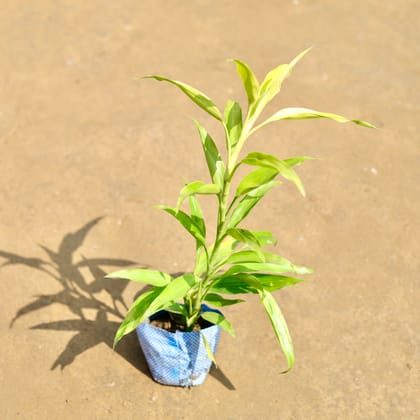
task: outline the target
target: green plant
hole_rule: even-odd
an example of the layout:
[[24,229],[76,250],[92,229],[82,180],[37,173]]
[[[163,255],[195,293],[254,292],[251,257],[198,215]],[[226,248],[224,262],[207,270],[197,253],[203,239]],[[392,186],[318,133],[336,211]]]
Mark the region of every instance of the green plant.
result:
[[[210,98],[185,83],[155,75],[145,77],[168,82],[176,86],[201,108],[221,123],[224,131],[226,152],[224,161],[211,136],[199,122],[195,121],[202,144],[212,183],[195,181],[183,186],[176,207],[157,206],[171,215],[194,237],[196,245],[196,259],[194,272],[173,278],[168,274],[157,270],[131,269],[114,272],[106,277],[127,279],[152,286],[133,303],[116,334],[114,345],[125,335],[134,330],[139,323],[158,311],[165,309],[180,318],[187,331],[191,331],[200,317],[221,327],[234,337],[234,330],[230,322],[222,315],[201,310],[203,301],[219,307],[241,303],[242,299],[228,299],[223,295],[259,294],[285,356],[290,370],[294,363],[294,353],[291,339],[284,317],[271,292],[302,281],[294,276],[310,273],[311,269],[296,265],[284,258],[263,249],[276,243],[270,231],[252,231],[237,227],[266,194],[279,182],[274,179],[279,176],[294,183],[300,192],[305,195],[303,185],[294,168],[310,158],[303,156],[282,160],[269,154],[253,152],[240,159],[241,151],[246,141],[258,130],[269,123],[281,120],[319,118],[326,118],[339,122],[352,122],[363,126],[374,127],[367,122],[349,119],[335,114],[316,111],[304,108],[283,108],[257,125],[257,121],[266,105],[279,93],[282,84],[296,64],[309,50],[305,50],[288,64],[280,65],[268,73],[261,84],[248,66],[240,60],[233,60],[244,86],[248,100],[248,108],[244,119],[240,104],[232,100],[228,101],[223,114]],[[206,223],[197,196],[204,194],[214,195],[218,200],[216,237],[213,244],[208,244],[206,236]],[[231,194],[231,185],[237,170],[242,165],[256,167],[238,183],[235,193]],[[190,209],[184,212],[181,208],[187,199]]]

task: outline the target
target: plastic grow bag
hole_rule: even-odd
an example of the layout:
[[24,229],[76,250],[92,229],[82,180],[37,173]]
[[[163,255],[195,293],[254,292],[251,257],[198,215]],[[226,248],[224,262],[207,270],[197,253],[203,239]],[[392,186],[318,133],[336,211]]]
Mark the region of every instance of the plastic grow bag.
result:
[[[170,332],[152,325],[148,322],[144,322],[139,325],[136,330],[140,345],[142,349],[154,380],[162,384],[186,387],[200,385],[204,382],[211,367],[212,361],[208,357],[202,336],[205,336],[209,344],[213,354],[215,354],[219,340],[221,330],[219,326],[215,325],[197,331],[187,332],[180,331]],[[220,312],[203,305],[206,311]]]

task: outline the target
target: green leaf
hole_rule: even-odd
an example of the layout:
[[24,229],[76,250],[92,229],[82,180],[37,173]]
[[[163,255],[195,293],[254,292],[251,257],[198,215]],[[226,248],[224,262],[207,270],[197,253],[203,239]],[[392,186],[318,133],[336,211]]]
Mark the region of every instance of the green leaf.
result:
[[204,274],[207,268],[207,255],[203,246],[197,248],[196,255],[196,262],[194,272],[195,275],[199,277],[203,274]]
[[274,179],[278,174],[278,170],[274,168],[261,167],[247,174],[241,181],[238,186],[236,190],[235,197],[238,197],[262,185],[266,184],[270,181]]
[[228,132],[230,145],[233,147],[236,145],[240,137],[242,130],[242,111],[240,105],[236,101],[229,100],[226,105],[225,114],[226,127]]
[[259,262],[251,263],[244,263],[236,264],[229,268],[223,276],[229,277],[233,274],[240,273],[275,273],[279,274],[288,273],[293,273],[301,275],[308,274],[312,272],[312,270],[306,267],[300,266],[295,265],[286,259],[278,256],[278,262],[258,263]]
[[[295,266],[289,261],[285,258],[269,252],[262,252],[262,254],[254,250],[241,250],[229,256],[225,262],[227,264],[240,265],[244,263],[267,263],[280,264],[284,266],[285,264],[292,270],[296,270]],[[307,272],[309,270],[305,268],[303,270]],[[302,268],[298,268],[298,270],[302,270]]]
[[196,276],[188,273],[178,277],[171,281],[159,294],[149,306],[142,316],[141,321],[152,315],[158,311],[165,308],[183,298],[186,294],[200,279]]
[[217,169],[217,165],[218,161],[223,162],[221,156],[215,143],[211,137],[202,125],[198,121],[194,121],[194,122],[198,129],[202,144],[205,155],[206,160],[209,170],[210,175],[213,181]]
[[254,250],[242,250],[244,251],[239,251],[230,255],[228,259],[225,262],[225,264],[236,264],[252,262],[265,262],[265,256],[260,254],[262,253],[257,252]]
[[289,73],[289,64],[281,64],[272,70],[268,72],[261,85],[259,92],[259,97],[258,104],[264,106],[276,96],[280,90],[281,85]]
[[214,363],[217,368],[217,363],[215,357],[213,353],[210,345],[207,339],[203,333],[201,331],[200,333],[202,340],[203,338],[203,343],[207,353],[208,358]]
[[241,200],[233,212],[231,216],[227,225],[227,228],[233,228],[237,226],[249,213],[255,206],[264,196],[270,190],[278,183],[274,181],[271,181],[258,187],[252,190],[245,195]]
[[239,60],[235,59],[234,61],[236,65],[237,70],[242,80],[247,96],[248,100],[248,104],[254,103],[258,95],[259,85],[257,78],[247,64]]
[[262,246],[267,246],[276,245],[277,241],[271,232],[267,231],[251,231],[258,240]]
[[261,301],[271,322],[273,328],[287,361],[288,369],[281,373],[285,373],[293,367],[294,363],[294,353],[293,346],[289,331],[285,320],[277,303],[271,293],[266,290],[261,292]]
[[144,314],[157,296],[163,291],[164,287],[158,288],[153,288],[146,292],[141,294],[130,307],[125,318],[119,327],[114,338],[113,349],[123,336],[130,333],[138,326],[142,319]]
[[170,275],[160,271],[155,270],[141,269],[136,268],[134,269],[125,269],[116,271],[112,273],[106,275],[105,278],[114,278],[125,279],[137,282],[154,286],[164,286],[168,284],[172,279]]
[[255,294],[263,290],[263,287],[256,277],[250,274],[243,273],[239,273],[232,275],[227,275],[225,273],[214,281],[210,289],[210,293],[235,294]]
[[[279,264],[288,264],[293,268],[293,264],[285,258],[278,255],[270,252],[262,251],[263,255],[262,255],[254,250],[241,250],[230,255],[224,264],[232,264],[254,262],[263,262]],[[259,241],[256,235],[253,236]],[[261,244],[260,242],[257,243]]]
[[249,165],[262,167],[275,169],[286,179],[293,182],[298,188],[302,195],[305,195],[305,192],[302,183],[300,179],[296,173],[288,164],[272,155],[266,154],[259,152],[252,152],[247,155],[241,162]]
[[225,169],[225,165],[223,161],[221,160],[220,160],[216,162],[216,167],[215,172],[212,178],[214,184],[218,186],[219,187],[219,191],[222,191],[224,184]]
[[210,271],[214,273],[219,271],[226,263],[226,259],[230,256],[239,245],[240,243],[230,236],[225,236],[225,237],[214,253],[213,257],[211,259],[211,269]]
[[[275,254],[271,252],[264,252],[265,260],[267,263],[280,264],[280,265],[289,264],[292,269],[294,270],[296,266],[293,264],[288,260],[286,258],[279,255]],[[309,270],[307,269],[305,268],[305,270]]]
[[285,108],[278,111],[265,121],[253,130],[253,132],[269,123],[281,120],[298,120],[302,119],[325,118],[330,119],[340,123],[352,122],[358,125],[370,128],[377,128],[370,123],[364,121],[351,119],[336,114],[318,111],[306,108],[296,107],[288,107],[290,108]]
[[181,210],[177,211],[173,208],[166,206],[161,205],[156,207],[165,211],[170,214],[178,220],[184,227],[196,240],[198,245],[205,246],[205,232],[203,232],[202,228],[195,223],[190,216]]
[[278,275],[264,274],[260,274],[256,273],[252,275],[254,275],[261,283],[264,289],[272,292],[280,289],[285,287],[292,286],[305,280],[293,277]]
[[219,313],[208,311],[201,313],[201,317],[209,322],[210,322],[215,325],[218,325],[226,331],[233,337],[235,337],[235,332],[232,325],[230,323],[224,316]]
[[231,254],[238,244],[238,242],[231,237],[227,236],[218,247],[213,256],[212,261],[213,265],[217,265],[218,264]]
[[205,237],[206,233],[206,227],[205,222],[201,208],[201,207],[198,200],[195,196],[196,195],[191,195],[187,198],[189,199],[189,203],[191,218],[194,223],[199,227],[201,232],[202,232],[204,237]]
[[192,87],[182,82],[164,77],[156,75],[148,75],[143,78],[152,78],[159,81],[165,81],[174,85],[181,89],[189,98],[201,108],[214,117],[220,121],[224,120],[223,119],[222,115],[217,107],[210,98],[203,93]]
[[264,262],[264,255],[261,249],[261,246],[257,238],[253,235],[251,231],[244,229],[235,228],[231,228],[226,231],[227,234],[235,239],[240,242],[246,244],[254,250],[260,257]]
[[178,212],[184,200],[189,196],[195,194],[201,194],[205,195],[212,194],[218,194],[220,191],[220,187],[214,184],[206,184],[200,181],[193,181],[182,188],[177,204],[177,209]]
[[176,303],[178,302],[173,302],[163,308],[161,308],[169,312],[181,315],[183,315],[185,319],[188,315],[187,310],[184,304]]
[[253,121],[255,121],[269,102],[278,94],[283,83],[290,74],[293,68],[310,49],[307,49],[294,58],[289,64],[283,64],[268,72],[259,89],[258,95],[258,99],[250,110],[250,115]]
[[205,298],[204,300],[209,303],[213,305],[213,306],[220,307],[228,306],[240,303],[245,301],[242,299],[228,299],[224,298],[218,294],[214,293],[208,293]]
[[289,167],[298,166],[302,164],[304,162],[310,160],[314,160],[317,158],[314,158],[306,156],[301,156],[297,157],[289,158],[282,161]]

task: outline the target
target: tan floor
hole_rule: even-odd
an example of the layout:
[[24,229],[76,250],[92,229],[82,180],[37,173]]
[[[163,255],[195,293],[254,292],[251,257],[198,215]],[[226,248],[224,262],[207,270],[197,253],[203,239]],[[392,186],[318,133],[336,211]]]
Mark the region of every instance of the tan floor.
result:
[[[2,0],[0,10],[0,264],[0,418],[5,419],[382,419],[414,419],[420,416],[419,208],[420,204],[419,86],[419,38],[420,2],[412,0],[394,2],[317,0],[271,1],[133,1],[38,1]],[[159,386],[151,380],[134,338],[129,336],[114,353],[110,347],[122,307],[120,296],[129,303],[140,288],[122,283],[101,281],[103,274],[131,261],[172,272],[192,269],[193,243],[170,217],[152,208],[154,204],[174,205],[183,180],[207,179],[198,137],[190,118],[197,118],[218,138],[222,134],[213,121],[172,87],[149,80],[135,81],[135,76],[156,73],[183,80],[207,93],[221,107],[230,96],[243,101],[242,87],[229,58],[239,58],[249,63],[259,76],[311,45],[314,49],[299,65],[273,107],[305,106],[373,121],[379,130],[318,120],[281,123],[265,128],[248,147],[248,151],[261,150],[283,157],[306,155],[322,158],[298,168],[308,193],[304,200],[289,184],[275,190],[247,222],[247,227],[271,229],[279,239],[278,251],[292,260],[316,268],[309,281],[276,295],[289,322],[297,354],[296,368],[286,376],[278,374],[286,365],[257,298],[225,311],[238,332],[235,340],[224,334],[217,357],[220,365],[203,386],[190,390]],[[206,212],[213,211],[212,200],[205,201]]]

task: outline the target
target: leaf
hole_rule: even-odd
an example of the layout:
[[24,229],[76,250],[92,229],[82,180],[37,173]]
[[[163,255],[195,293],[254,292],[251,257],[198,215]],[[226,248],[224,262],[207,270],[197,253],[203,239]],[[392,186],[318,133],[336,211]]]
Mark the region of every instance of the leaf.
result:
[[310,47],[299,54],[288,64],[283,64],[268,72],[261,86],[259,94],[265,97],[264,100],[267,103],[277,95],[280,90],[282,84],[287,77],[288,77],[295,66],[311,49]]
[[226,273],[214,281],[210,289],[210,293],[235,294],[255,294],[264,289],[262,285],[255,276],[249,274],[243,273],[239,273],[232,275],[226,275]]
[[160,271],[155,270],[141,269],[136,268],[134,269],[125,269],[114,272],[106,275],[105,278],[114,278],[125,279],[137,282],[154,286],[164,286],[168,284],[172,279],[170,275]]
[[226,126],[229,137],[230,146],[234,147],[237,143],[240,137],[242,130],[242,111],[240,105],[236,101],[228,100],[225,111],[225,116]]
[[225,166],[224,162],[222,160],[218,160],[216,163],[216,167],[215,172],[212,177],[213,183],[219,187],[219,191],[223,191],[222,190],[224,186]]
[[[266,252],[253,250],[242,250],[232,254],[219,266],[217,271],[223,270],[223,266],[230,265],[242,266],[243,264],[254,263],[265,263],[284,264],[288,264],[288,267],[293,267],[293,265],[287,260],[274,254]],[[238,271],[246,272],[245,268]],[[230,273],[229,269],[227,273]]]
[[227,236],[218,247],[214,253],[212,260],[213,265],[215,265],[221,262],[222,261],[233,252],[238,243],[231,237]]
[[194,122],[198,129],[202,144],[205,155],[206,160],[212,180],[213,180],[217,169],[217,162],[223,162],[217,147],[215,143],[211,137],[202,125],[198,121],[194,121]]
[[229,268],[223,275],[227,277],[237,273],[275,273],[279,274],[288,273],[295,273],[300,275],[312,273],[311,269],[302,266],[298,266],[293,264],[285,258],[279,257],[279,261],[275,262],[261,263],[256,262],[254,263],[242,263],[236,264]]
[[321,112],[306,108],[296,107],[288,107],[290,108],[285,108],[278,111],[265,121],[253,130],[254,131],[264,126],[269,123],[281,120],[292,120],[320,118],[325,118],[333,120],[340,123],[352,122],[359,125],[370,128],[376,128],[375,126],[367,122],[359,120],[353,120],[333,113]]
[[164,77],[156,75],[149,75],[142,78],[152,78],[159,81],[165,81],[174,85],[181,89],[189,98],[201,108],[214,117],[220,121],[224,120],[223,119],[222,115],[217,107],[210,98],[203,93],[192,87],[182,82]]
[[227,225],[227,228],[233,228],[237,226],[249,213],[252,209],[263,197],[263,196],[278,183],[274,181],[269,181],[271,182],[266,183],[255,189],[254,189],[244,196],[235,209],[232,214]]
[[185,305],[175,302],[164,307],[163,309],[169,312],[181,315],[183,315],[185,319],[188,315]]
[[142,316],[141,321],[152,315],[158,311],[183,298],[186,294],[195,284],[201,280],[201,279],[194,275],[189,273],[180,276],[171,281],[161,292],[154,300],[149,306]]
[[264,262],[264,255],[261,249],[261,246],[257,238],[253,235],[251,231],[244,229],[235,228],[231,228],[226,231],[226,233],[238,241],[248,245],[250,247],[258,254]]
[[153,288],[146,292],[141,294],[130,307],[123,322],[120,325],[117,331],[114,339],[113,348],[114,348],[123,336],[130,333],[138,326],[142,319],[143,315],[147,310],[156,297],[161,293],[164,288],[160,287],[161,288]]
[[205,232],[202,231],[201,227],[194,223],[191,217],[181,210],[177,211],[173,208],[161,205],[156,207],[165,211],[175,217],[184,227],[196,240],[198,245],[205,246]]
[[194,273],[197,277],[199,277],[206,272],[207,266],[207,255],[203,246],[197,248],[196,255],[196,262],[195,266]]
[[310,160],[314,160],[317,158],[314,158],[306,156],[299,156],[301,157],[297,157],[289,158],[282,161],[289,167],[298,166],[304,162]]
[[261,301],[271,322],[273,328],[284,354],[285,354],[288,366],[288,369],[281,373],[285,373],[293,367],[294,363],[294,353],[293,346],[289,331],[285,320],[277,303],[271,293],[266,290],[261,292]]
[[248,99],[248,104],[254,103],[258,95],[259,85],[257,78],[247,64],[239,60],[235,59],[234,61],[236,65],[237,70],[242,80]]
[[264,106],[276,96],[280,90],[281,85],[289,73],[289,64],[281,64],[272,70],[268,72],[266,76],[263,81],[259,90],[259,96],[258,103],[260,106]]
[[218,194],[220,191],[220,187],[214,184],[206,184],[200,181],[193,181],[182,188],[180,195],[178,199],[176,211],[178,212],[184,200],[189,196],[195,194]]
[[238,186],[236,190],[235,197],[238,197],[262,185],[267,183],[275,178],[278,174],[278,170],[274,168],[261,167],[247,174],[241,181]]
[[[285,258],[270,252],[263,251],[262,255],[254,250],[248,250],[246,251],[240,251],[233,254],[226,260],[225,264],[238,264],[240,265],[244,263],[270,263],[277,264],[286,265],[292,269],[294,269],[295,265]],[[309,270],[305,268],[306,272]]]
[[[269,252],[262,252],[262,255],[254,250],[242,250],[232,254],[225,262],[225,264],[240,265],[246,263],[269,263],[278,264],[289,267],[292,270],[296,270],[297,267],[285,258]],[[309,269],[300,267],[298,269],[303,275],[303,271],[307,274]]]
[[[265,259],[267,263],[280,264],[282,265],[287,264],[294,269],[295,269],[296,266],[293,264],[287,259],[286,258],[271,252],[264,252]],[[305,268],[305,270],[309,270],[307,269]]]
[[202,340],[203,338],[203,343],[207,353],[208,358],[214,363],[217,368],[217,363],[215,357],[213,353],[210,345],[207,339],[203,333],[201,331],[200,333]]
[[252,275],[254,275],[261,283],[264,289],[272,292],[280,289],[285,287],[292,286],[305,280],[293,277],[278,275],[264,274],[260,274],[256,273]]
[[272,155],[267,154],[259,152],[252,152],[247,155],[241,162],[249,165],[276,169],[282,176],[288,180],[293,182],[298,188],[302,195],[305,195],[305,192],[302,183],[300,179],[296,173],[288,164]]
[[251,231],[258,240],[262,246],[266,246],[275,245],[277,244],[277,240],[276,240],[271,232],[267,231]]
[[218,294],[212,293],[208,293],[205,298],[204,300],[207,302],[212,304],[213,306],[220,307],[228,306],[243,302],[245,301],[241,299],[228,299],[224,298]]
[[206,227],[205,222],[201,208],[201,207],[198,200],[195,196],[196,195],[191,195],[187,198],[189,199],[189,203],[191,218],[194,223],[198,226],[204,237],[205,237],[206,233]]
[[254,250],[245,250],[243,251],[239,251],[230,255],[228,259],[225,262],[225,264],[236,264],[252,262],[265,262],[265,260],[264,255],[262,255]]
[[254,122],[258,117],[264,108],[279,92],[284,81],[290,74],[293,68],[310,49],[310,48],[297,55],[289,64],[283,64],[268,72],[260,87],[258,94],[258,98],[254,105],[250,110],[250,115]]
[[219,326],[229,333],[232,337],[235,337],[235,332],[232,325],[230,323],[222,314],[216,312],[210,311],[206,311],[201,313],[201,317],[211,323]]

